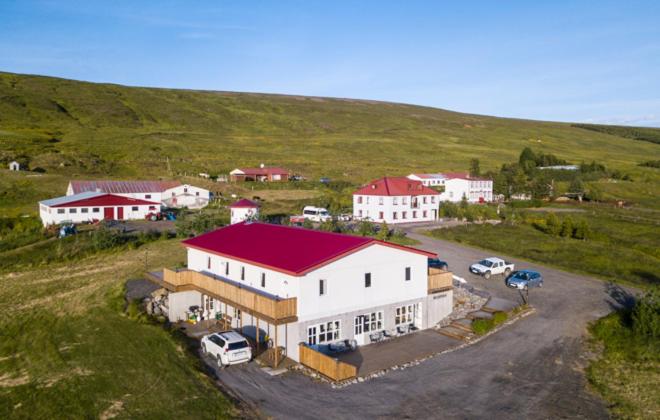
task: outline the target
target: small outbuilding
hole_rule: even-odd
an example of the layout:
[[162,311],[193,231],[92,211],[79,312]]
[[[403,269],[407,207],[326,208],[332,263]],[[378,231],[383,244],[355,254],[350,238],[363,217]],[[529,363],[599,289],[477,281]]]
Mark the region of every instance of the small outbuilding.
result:
[[12,171],[19,171],[21,168],[19,162],[15,161],[13,161],[9,163],[9,170]]
[[244,221],[257,220],[259,215],[259,211],[260,205],[254,202],[247,199],[242,199],[229,206],[231,214],[231,224],[239,223]]
[[91,222],[101,220],[134,220],[145,219],[147,214],[159,210],[162,203],[100,192],[84,192],[82,193],[45,200],[39,202],[39,212],[44,226],[59,224],[64,222],[79,223]]

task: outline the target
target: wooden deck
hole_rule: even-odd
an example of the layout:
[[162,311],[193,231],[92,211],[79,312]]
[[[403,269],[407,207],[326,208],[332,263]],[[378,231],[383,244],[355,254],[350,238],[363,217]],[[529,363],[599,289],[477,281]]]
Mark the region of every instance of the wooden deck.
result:
[[281,298],[257,291],[247,287],[243,287],[227,280],[191,270],[173,270],[165,268],[162,272],[148,273],[146,277],[150,280],[173,292],[189,290],[195,290],[212,297],[275,325],[284,324],[297,321],[297,298]]
[[430,294],[444,291],[449,290],[453,287],[453,273],[449,271],[442,270],[437,268],[429,268],[428,279],[428,293]]

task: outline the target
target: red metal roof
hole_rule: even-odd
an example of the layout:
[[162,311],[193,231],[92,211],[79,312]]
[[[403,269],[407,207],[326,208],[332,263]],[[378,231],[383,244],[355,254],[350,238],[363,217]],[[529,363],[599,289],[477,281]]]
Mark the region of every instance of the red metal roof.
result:
[[259,204],[247,199],[242,199],[234,203],[229,206],[231,208],[256,208],[261,206]]
[[432,257],[436,254],[413,248],[388,243],[371,238],[326,232],[294,227],[254,222],[244,222],[225,227],[181,242],[185,246],[228,257],[296,276],[301,276],[333,261],[371,245],[378,244]]
[[69,181],[74,194],[89,191],[95,191],[99,190],[106,193],[117,194],[142,193],[158,193],[182,185],[179,181],[125,181],[103,180],[94,180],[90,181]]
[[385,177],[371,182],[353,193],[355,195],[395,196],[407,196],[430,195],[439,195],[439,192],[423,185],[422,181],[412,180],[406,177]]
[[103,194],[101,195],[89,198],[84,198],[79,200],[71,201],[51,206],[55,208],[64,207],[88,207],[119,206],[153,205],[160,206],[160,203],[156,202],[109,194]]

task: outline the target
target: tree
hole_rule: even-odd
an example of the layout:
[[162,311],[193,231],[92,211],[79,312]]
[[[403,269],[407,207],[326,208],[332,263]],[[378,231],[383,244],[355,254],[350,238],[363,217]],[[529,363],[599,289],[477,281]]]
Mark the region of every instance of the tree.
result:
[[587,200],[592,201],[602,201],[602,194],[600,190],[595,186],[591,185],[589,189],[586,191],[584,195]]
[[560,236],[568,238],[572,237],[573,233],[573,223],[572,219],[568,216],[567,215],[562,222],[560,232]]
[[479,159],[475,158],[472,158],[470,162],[470,176],[475,177],[479,177],[480,175],[480,164]]
[[573,193],[579,194],[583,194],[584,192],[584,186],[580,177],[575,177],[571,182],[568,189],[568,192]]
[[654,286],[640,299],[636,303],[632,312],[632,321],[633,331],[638,335],[644,338],[652,339],[656,339],[660,338],[660,287]]
[[582,221],[578,222],[573,232],[573,238],[583,240],[585,240],[590,236],[591,232],[589,226],[585,220],[580,220]]
[[554,212],[549,212],[546,217],[545,223],[547,231],[547,233],[555,236],[559,234],[561,230],[561,225],[562,225],[560,220]]
[[552,193],[552,185],[550,181],[545,174],[540,174],[534,178],[531,184],[531,189],[532,197],[537,199],[541,199],[550,197]]
[[364,220],[363,220],[358,223],[357,230],[357,232],[362,236],[372,236],[374,232],[374,228],[372,223],[368,221]]
[[376,239],[382,240],[386,240],[389,236],[390,232],[387,223],[383,221],[377,234],[376,235]]

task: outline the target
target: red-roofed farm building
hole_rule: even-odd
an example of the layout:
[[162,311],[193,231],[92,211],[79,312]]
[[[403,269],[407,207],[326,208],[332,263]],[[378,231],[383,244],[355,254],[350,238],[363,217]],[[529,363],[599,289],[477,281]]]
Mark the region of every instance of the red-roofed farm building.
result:
[[439,201],[440,192],[426,186],[422,182],[404,177],[385,177],[369,183],[353,193],[353,215],[355,219],[377,222],[385,222],[389,224],[434,221],[438,216]]
[[146,215],[159,209],[161,203],[147,200],[99,192],[84,192],[77,194],[60,197],[39,202],[39,212],[44,226],[59,224],[64,222],[81,223],[106,219],[111,220],[128,220],[145,219]]
[[289,358],[299,361],[299,343],[319,349],[344,340],[355,340],[358,345],[366,345],[381,338],[384,332],[394,335],[414,329],[431,328],[452,311],[452,274],[446,271],[429,272],[427,259],[435,254],[366,237],[353,236],[257,222],[242,222],[182,242],[187,249],[187,269],[150,273],[148,277],[169,290],[167,315],[172,322],[189,319],[191,306],[202,308],[202,319],[226,318],[233,328],[237,328],[258,341],[268,335],[276,348],[281,348]]

